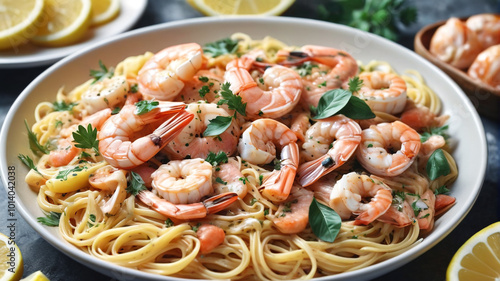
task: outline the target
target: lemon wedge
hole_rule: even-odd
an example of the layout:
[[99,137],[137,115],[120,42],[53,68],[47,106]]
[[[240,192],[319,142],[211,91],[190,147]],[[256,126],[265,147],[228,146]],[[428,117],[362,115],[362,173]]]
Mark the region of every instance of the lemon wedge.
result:
[[40,271],[36,271],[25,278],[21,279],[21,281],[51,281]]
[[119,13],[120,9],[120,0],[92,0],[92,10],[91,25],[96,26],[101,25],[110,21],[116,17]]
[[25,0],[21,1],[17,0],[2,0],[0,3],[0,49],[12,48],[27,41],[30,38],[34,36],[41,23],[42,17],[41,17],[44,7],[44,0]]
[[483,229],[474,235],[464,243],[454,255],[447,269],[447,280],[473,281],[480,280],[490,280],[492,281],[500,279],[500,222],[497,222]]
[[287,10],[294,2],[294,0],[186,0],[190,5],[205,15],[210,16],[235,15],[249,15],[272,16],[276,16],[281,14]]
[[75,42],[81,39],[86,33],[90,24],[91,14],[91,0],[45,0],[46,6],[46,12],[47,18],[45,24],[41,26],[36,35],[31,40],[34,44],[45,46],[54,46],[54,47],[67,45]]
[[23,271],[23,261],[21,253],[19,249],[15,243],[6,236],[0,233],[0,281],[18,281],[22,277]]

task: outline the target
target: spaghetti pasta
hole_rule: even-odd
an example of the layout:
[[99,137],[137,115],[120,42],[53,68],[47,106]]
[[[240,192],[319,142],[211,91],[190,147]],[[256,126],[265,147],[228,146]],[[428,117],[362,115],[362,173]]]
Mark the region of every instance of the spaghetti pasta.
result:
[[[104,213],[101,206],[116,199],[113,185],[97,189],[88,183],[62,192],[51,189],[48,181],[58,180],[63,183],[93,168],[104,167],[115,170],[96,149],[79,146],[77,155],[71,156],[66,165],[56,166],[50,162],[50,153],[37,158],[35,168],[27,176],[26,181],[38,195],[37,202],[43,211],[60,213],[59,228],[61,237],[85,252],[101,260],[155,274],[187,278],[247,280],[309,279],[357,270],[399,255],[422,241],[418,214],[422,207],[413,207],[414,214],[407,214],[411,222],[404,226],[376,219],[365,225],[358,225],[355,211],[339,225],[339,230],[333,242],[320,240],[310,224],[297,233],[291,234],[281,233],[271,218],[276,217],[294,218],[294,211],[293,188],[307,188],[313,191],[320,204],[328,205],[326,196],[335,188],[335,182],[348,172],[356,171],[361,174],[369,174],[353,156],[340,168],[331,173],[321,186],[302,187],[294,185],[286,202],[275,202],[261,195],[263,187],[276,171],[275,166],[254,164],[237,154],[229,155],[237,165],[239,175],[233,183],[214,176],[209,183],[228,185],[242,183],[248,191],[233,203],[212,214],[206,203],[194,202],[181,208],[190,208],[195,205],[207,208],[206,214],[197,219],[185,220],[160,212],[154,204],[163,204],[165,200],[152,203],[141,202],[132,191],[133,174],[143,176],[168,161],[162,150],[144,165],[126,170],[129,183],[126,199],[115,203],[120,205],[115,214]],[[46,102],[39,104],[35,111],[36,122],[31,128],[41,145],[58,146],[58,140],[66,138],[76,143],[75,129],[87,115],[88,105],[82,105],[82,96],[92,83],[100,83],[89,80],[67,93],[62,87],[56,96],[57,101],[74,104],[71,110],[55,111],[52,103]],[[373,179],[385,183],[392,192],[393,201],[388,204],[398,212],[397,194],[419,197],[429,190],[436,191],[442,186],[451,186],[458,174],[458,169],[450,151],[444,151],[446,162],[450,167],[450,173],[432,180],[423,168],[428,156],[416,155],[416,161],[397,176],[372,175]],[[231,62],[246,54],[257,55],[259,62],[269,67],[283,62],[282,51],[289,52],[300,48],[288,46],[272,37],[256,40],[245,34],[237,33],[229,37],[238,44],[236,53],[217,56],[206,55],[205,71],[216,70],[218,74]],[[419,73],[409,70],[402,77],[406,83],[408,98],[429,109],[434,115],[439,115],[441,108],[439,97],[427,86]],[[128,57],[116,66],[113,75],[126,77],[133,90],[141,67],[155,54],[148,52],[142,55]],[[202,224],[210,224],[223,229],[225,233],[224,241],[208,253],[200,255],[200,248],[205,241],[198,236],[196,230]],[[318,60],[313,63],[304,61],[289,67],[297,71],[313,71],[304,75],[321,75],[330,70]],[[363,129],[378,124],[398,121],[401,113],[392,114],[375,111],[376,118],[358,121]],[[382,71],[397,74],[388,62],[373,61],[360,66],[363,72]],[[224,118],[236,118],[242,132],[253,123],[238,115],[227,101],[218,104],[230,113]],[[292,112],[278,120],[286,120],[288,126],[298,113],[306,113],[310,116],[309,110],[300,103]],[[248,72],[255,79],[254,84],[263,84],[261,64]],[[121,104],[130,104],[141,100],[140,93],[130,91]],[[147,127],[134,133],[133,140],[150,133],[152,129]],[[144,180],[147,187],[155,191],[155,184]],[[212,161],[215,176],[220,166]],[[302,142],[292,138],[290,142],[297,142],[300,151]],[[201,88],[192,91],[200,91],[200,100],[204,102]],[[178,209],[182,206],[169,203]],[[285,165],[278,161],[275,165]],[[146,190],[136,192],[151,192]]]

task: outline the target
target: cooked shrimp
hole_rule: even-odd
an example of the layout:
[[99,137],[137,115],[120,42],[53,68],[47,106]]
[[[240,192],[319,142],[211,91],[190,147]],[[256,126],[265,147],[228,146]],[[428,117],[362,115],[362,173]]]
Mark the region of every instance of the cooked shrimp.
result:
[[395,204],[393,203],[389,209],[376,220],[393,225],[400,228],[405,227],[411,224],[415,221],[414,210],[406,200],[405,200],[400,203]]
[[216,193],[233,192],[237,193],[239,197],[243,199],[246,195],[248,191],[248,187],[245,180],[243,175],[240,170],[240,163],[233,158],[229,158],[227,163],[220,164],[215,170],[215,179],[219,178],[220,181],[215,180],[214,184],[214,189]]
[[373,111],[379,111],[391,114],[398,114],[404,110],[407,99],[407,94],[406,92],[407,88],[406,83],[402,78],[395,74],[386,72],[376,71],[371,72],[364,72],[359,75],[359,77],[363,82],[361,89],[355,93],[358,97],[364,100]]
[[[342,219],[349,219],[352,214],[358,215],[355,219],[354,225],[365,225],[370,223],[385,213],[390,208],[392,201],[391,189],[381,181],[376,181],[366,175],[361,175],[354,172],[343,175],[341,179],[334,186],[331,193],[329,205],[339,214]],[[371,198],[369,203],[363,203],[366,198]]]
[[[136,114],[136,106],[132,105],[125,105],[118,114],[111,116],[104,124],[98,133],[99,147],[99,151],[106,161],[115,167],[127,169],[133,168],[142,164],[150,159],[157,153],[187,125],[192,120],[193,115],[184,111],[184,103],[168,102],[161,102],[158,107],[144,114],[140,115]],[[130,140],[132,135],[144,129],[145,125],[165,120],[165,121],[149,135],[141,137],[133,141]]]
[[209,102],[214,102],[216,99],[216,95],[220,90],[221,86],[223,82],[223,74],[219,74],[213,71],[209,70],[199,70],[192,79],[186,81],[185,85],[174,100],[183,102],[188,103],[196,102],[200,100],[205,100]]
[[92,114],[100,110],[108,108],[112,109],[119,106],[124,104],[129,93],[130,87],[125,76],[117,76],[110,78],[106,78],[101,81],[97,82],[93,84],[82,94],[81,101],[85,106],[88,113]]
[[454,204],[456,200],[454,197],[448,195],[442,194],[438,194],[437,196],[436,194],[435,205],[435,216],[438,216],[443,213],[450,209]]
[[277,55],[289,57],[287,61],[281,63],[285,65],[298,65],[297,71],[301,74],[304,87],[303,99],[308,105],[317,106],[320,98],[326,91],[339,88],[348,82],[349,78],[354,77],[358,72],[358,66],[356,60],[348,53],[334,48],[311,45],[305,45],[299,51],[285,52],[281,51]]
[[459,19],[452,17],[443,25],[437,29],[432,38],[430,44],[430,52],[435,55],[438,59],[458,68],[463,69],[469,67],[481,50],[481,45],[475,33],[468,28],[466,24]]
[[200,254],[207,254],[214,250],[218,246],[224,242],[225,238],[225,233],[223,229],[217,226],[209,224],[202,224],[196,232],[196,234],[200,242]]
[[184,160],[174,160],[160,166],[152,175],[152,184],[153,190],[157,192],[164,199],[174,204],[186,204],[199,202],[202,197],[207,195],[213,193],[212,180],[212,165],[202,159],[186,159]]
[[[500,90],[500,44],[498,45],[492,46],[480,53],[474,61],[470,67],[468,71],[468,75],[473,78],[481,81],[494,88]],[[500,31],[499,29],[498,37],[500,38]]]
[[227,65],[225,75],[225,81],[229,82],[231,91],[236,95],[239,95],[244,103],[247,103],[246,108],[246,113],[249,119],[266,118],[278,118],[290,112],[299,101],[303,86],[299,75],[289,68],[277,65],[267,68],[257,83],[249,72],[253,61],[249,57],[245,57],[232,61]]
[[500,44],[500,16],[493,14],[480,14],[469,17],[466,21],[466,25],[469,29],[475,33],[478,39],[482,46],[482,49],[485,49],[491,46],[495,45]]
[[291,123],[290,129],[294,132],[299,140],[303,142],[305,141],[305,137],[307,130],[311,127],[309,115],[308,114],[304,112],[305,113],[300,113],[296,116],[293,119]]
[[89,179],[89,183],[95,188],[102,190],[106,192],[111,192],[113,193],[111,197],[100,202],[100,208],[104,214],[115,215],[118,210],[120,209],[121,205],[125,199],[127,194],[126,190],[127,186],[127,181],[126,177],[127,173],[125,170],[117,169],[110,166],[104,166],[91,175]]
[[429,230],[432,229],[434,223],[435,205],[436,196],[432,190],[429,189],[420,195],[410,194],[407,193],[406,198],[411,206],[412,204],[415,214],[415,216],[418,222],[420,230],[421,229]]
[[233,203],[238,199],[238,195],[235,193],[225,193],[213,196],[201,202],[189,204],[174,204],[156,195],[150,191],[141,191],[135,197],[157,212],[167,217],[184,220],[197,219],[203,218],[210,214],[216,213],[222,211]]
[[186,111],[194,115],[194,117],[188,125],[184,127],[180,133],[168,143],[163,151],[167,154],[170,159],[183,159],[189,156],[191,158],[206,158],[209,152],[216,152],[223,151],[228,155],[232,155],[236,151],[238,140],[240,133],[239,126],[233,118],[229,127],[224,132],[217,136],[211,136],[205,137],[203,134],[209,123],[218,116],[227,117],[231,115],[225,110],[215,104],[202,102],[200,103],[192,103],[186,106]]
[[309,207],[314,197],[314,193],[297,185],[293,185],[290,196],[286,202],[280,204],[275,214],[267,216],[278,229],[281,233],[290,234],[299,233],[305,229],[309,221]]
[[314,197],[319,200],[325,202],[327,205],[330,200],[330,195],[332,190],[337,180],[342,176],[334,171],[322,177],[306,188],[314,192]]
[[158,52],[143,65],[138,74],[138,82],[139,90],[143,95],[164,101],[173,100],[183,88],[186,82],[190,80],[203,65],[203,54],[201,46],[195,43],[189,43],[169,47]]
[[369,128],[362,131],[360,147],[357,152],[357,159],[366,170],[376,175],[385,176],[395,176],[401,174],[412,164],[419,152],[421,145],[420,137],[418,133],[407,125],[399,121],[389,123],[382,123],[377,125],[373,125]]
[[295,177],[299,159],[299,149],[296,143],[297,139],[293,131],[283,124],[272,119],[259,119],[252,122],[248,128],[243,133],[238,145],[238,150],[242,159],[256,165],[271,163],[276,157],[276,147],[281,150],[280,169],[272,171],[271,175],[265,178],[261,186],[263,195],[267,198],[274,201],[285,201],[289,194]]
[[304,187],[313,183],[321,177],[343,165],[355,152],[361,140],[361,129],[355,121],[342,115],[337,115],[329,118],[320,120],[313,125],[307,130],[304,143],[302,147],[304,150],[301,156],[309,161],[301,164],[297,172],[298,178],[298,182]]
[[400,121],[406,124],[417,131],[421,132],[423,129],[435,127],[439,127],[443,126],[445,122],[449,119],[449,115],[444,115],[438,116],[430,111],[428,107],[418,104],[416,104],[412,101],[408,101],[406,106],[402,114],[401,113]]

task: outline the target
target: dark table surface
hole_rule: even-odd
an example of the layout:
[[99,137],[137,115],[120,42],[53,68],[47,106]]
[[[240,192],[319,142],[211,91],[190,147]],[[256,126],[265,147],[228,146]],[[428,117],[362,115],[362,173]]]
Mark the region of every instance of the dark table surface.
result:
[[[482,190],[474,206],[462,222],[445,238],[433,248],[414,260],[398,269],[375,280],[444,280],[448,264],[456,250],[473,234],[492,223],[498,221],[500,209],[498,191],[500,187],[500,153],[499,149],[500,133],[500,123],[482,117],[488,144],[488,167]],[[35,271],[40,270],[52,280],[117,280],[101,274],[69,258],[42,239],[17,213],[16,232],[16,241],[20,248],[24,259],[24,277]],[[416,32],[425,25],[454,16],[463,17],[478,13],[491,12],[500,13],[500,0],[416,0],[408,2],[417,7],[419,13],[418,22],[409,27],[402,29],[399,43],[409,49],[413,49],[413,38]],[[35,78],[45,70],[48,66],[20,69],[0,69],[0,123],[1,125],[11,105],[24,88]],[[149,0],[146,10],[134,29],[165,22],[203,16],[194,10],[183,0]],[[283,16],[317,18],[316,4],[324,0],[309,1],[305,0],[298,0]],[[6,212],[2,212],[0,219],[0,232],[8,234]],[[7,209],[7,196],[2,185],[0,189],[0,205],[3,209]]]

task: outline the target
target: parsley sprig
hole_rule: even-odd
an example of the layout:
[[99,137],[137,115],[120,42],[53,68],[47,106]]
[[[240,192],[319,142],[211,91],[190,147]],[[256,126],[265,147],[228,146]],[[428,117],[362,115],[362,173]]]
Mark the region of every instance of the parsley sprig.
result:
[[109,78],[113,76],[114,74],[114,70],[113,68],[109,68],[109,69],[105,66],[101,60],[100,59],[98,63],[100,69],[96,70],[90,70],[90,76],[94,78],[94,81],[91,83],[93,84],[100,81],[104,80],[105,78]]
[[214,42],[208,43],[203,46],[203,52],[210,55],[215,58],[221,55],[229,54],[233,54],[237,52],[238,48],[238,41],[230,38],[225,38]]
[[137,195],[140,191],[145,190],[146,190],[145,184],[141,176],[135,172],[131,171],[131,176],[126,189],[127,192],[133,195]]
[[213,166],[217,166],[223,163],[227,163],[228,161],[228,157],[226,153],[222,151],[220,151],[216,154],[210,151],[207,156],[205,160],[205,161],[210,163]]
[[18,157],[24,165],[25,165],[29,168],[33,170],[39,174],[43,177],[43,176],[39,171],[33,161],[29,156],[21,154],[19,154]]
[[77,131],[72,133],[74,139],[75,145],[75,147],[85,149],[93,149],[97,156],[98,154],[99,156],[99,151],[98,144],[99,146],[99,141],[97,138],[97,130],[96,128],[92,128],[92,124],[88,124],[87,128],[81,125],[78,126]]
[[57,102],[53,102],[53,110],[56,111],[72,111],[73,107],[74,107],[79,104],[74,102],[67,103],[64,101],[55,101]]
[[25,119],[25,124],[28,134],[29,144],[30,148],[35,155],[45,154],[49,154],[48,143],[45,144],[47,145],[41,145],[38,140],[36,133],[35,133],[30,129],[26,120]]
[[61,214],[61,213],[54,212],[50,211],[52,212],[47,213],[45,217],[38,217],[37,220],[40,223],[47,226],[59,226],[59,222]]
[[144,100],[140,101],[135,104],[136,108],[136,114],[138,115],[142,115],[147,113],[158,107],[159,103],[158,101],[147,100]]

